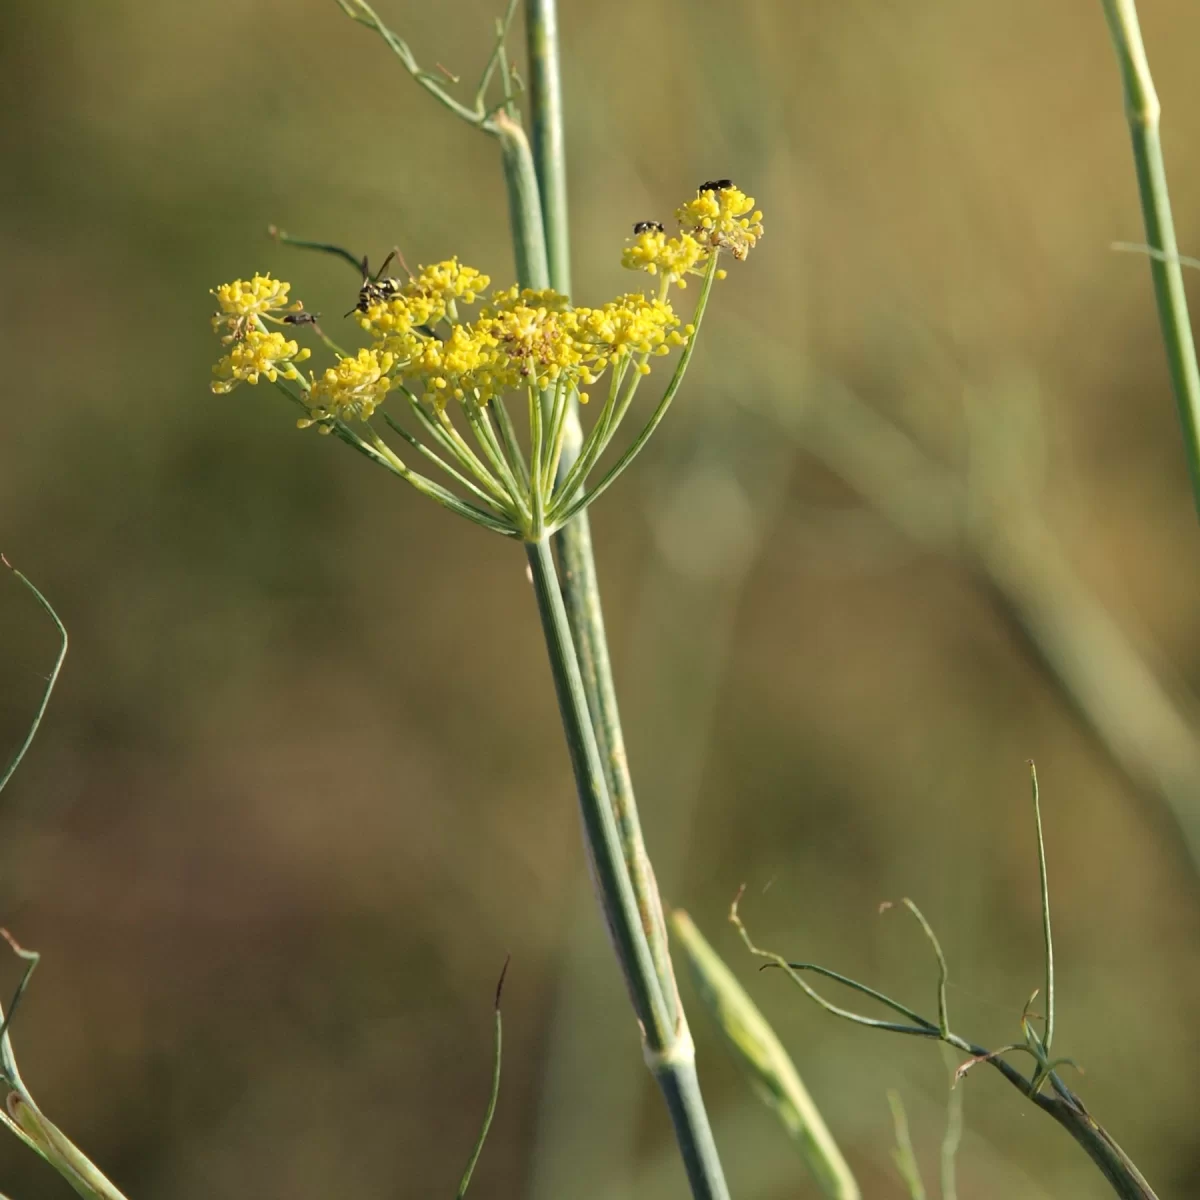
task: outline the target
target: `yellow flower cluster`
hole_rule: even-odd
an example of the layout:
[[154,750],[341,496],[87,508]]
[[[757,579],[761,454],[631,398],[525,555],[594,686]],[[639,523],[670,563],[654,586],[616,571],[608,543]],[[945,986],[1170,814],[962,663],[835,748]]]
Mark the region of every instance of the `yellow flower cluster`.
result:
[[[471,267],[463,266],[454,258],[447,261],[418,269],[418,273],[405,283],[389,288],[384,295],[379,284],[367,284],[363,289],[368,295],[368,303],[359,309],[359,322],[365,330],[377,336],[391,334],[407,335],[415,328],[432,326],[446,319],[454,320],[456,316],[456,301],[460,299],[469,304],[490,285],[490,278]],[[369,295],[373,286],[376,295]]]
[[624,267],[662,275],[666,281],[685,288],[687,275],[701,273],[713,251],[727,250],[738,260],[744,260],[763,233],[762,213],[754,208],[754,201],[728,180],[718,180],[702,186],[694,199],[688,201],[675,212],[681,233],[669,239],[660,224],[641,221],[635,228],[634,236],[623,252],[622,263]]
[[297,378],[298,374],[293,363],[305,360],[312,353],[306,348],[301,350],[295,341],[286,339],[281,333],[263,331],[255,328],[248,331],[240,339],[233,341],[230,350],[213,368],[212,392],[219,394],[229,393],[239,382],[258,383],[260,373],[273,383],[280,377]]
[[[529,386],[542,390],[565,378],[573,385],[591,385],[610,364],[630,354],[662,354],[683,340],[678,332],[679,320],[667,302],[631,293],[596,309],[571,306],[566,296],[549,290],[510,289],[494,292],[475,320],[459,320],[449,286],[467,303],[474,299],[473,288],[461,286],[470,269],[445,263],[425,269],[389,299],[369,307],[361,323],[377,336],[376,349],[392,355],[399,371],[440,405],[448,396],[485,403],[492,397]],[[429,283],[440,274],[453,278],[453,284],[441,289]],[[488,278],[471,271],[471,281],[485,286]],[[437,326],[444,319],[450,327],[443,339]]]
[[[750,198],[727,179],[704,184],[695,197],[676,210],[680,233],[670,238],[656,222],[640,222],[622,257],[623,266],[660,276],[663,285],[658,299],[631,292],[596,308],[575,307],[557,292],[523,290],[515,286],[494,292],[472,320],[459,313],[459,305],[474,305],[490,285],[490,277],[453,259],[421,268],[406,280],[366,279],[355,312],[372,344],[302,384],[309,415],[299,423],[327,428],[333,419],[369,419],[391,390],[402,386],[422,393],[440,408],[452,397],[465,404],[483,404],[507,392],[563,386],[577,389],[594,384],[605,370],[632,366],[640,375],[649,372],[648,359],[685,343],[694,331],[675,314],[665,294],[670,283],[685,286],[687,274],[700,274],[720,250],[742,260],[762,235],[762,216]],[[268,331],[265,322],[289,325],[315,323],[299,302],[289,303],[289,285],[266,274],[214,288],[220,310],[212,320],[229,350],[214,369],[213,391],[225,393],[241,382],[301,378],[294,365],[310,355],[280,333]]]
[[256,275],[249,281],[237,280],[210,290],[216,297],[221,310],[212,316],[212,325],[215,332],[225,327],[229,331],[223,339],[227,343],[241,339],[255,318],[284,319],[278,314],[293,314],[301,311],[303,306],[299,301],[288,305],[289,283],[273,279],[268,274]]
[[[336,366],[327,369],[320,378],[314,379],[307,395],[310,417],[299,421],[302,428],[335,418],[353,416],[367,421],[398,381],[388,375],[395,361],[394,355],[386,351],[363,348],[354,357],[341,357]],[[321,432],[329,433],[329,424],[320,424]]]

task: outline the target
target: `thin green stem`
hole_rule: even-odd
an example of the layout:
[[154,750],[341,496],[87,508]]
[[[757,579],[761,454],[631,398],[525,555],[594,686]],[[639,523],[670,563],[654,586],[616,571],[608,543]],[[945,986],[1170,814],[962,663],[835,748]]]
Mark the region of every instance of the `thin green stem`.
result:
[[35,738],[55,687],[68,650],[68,636],[65,626],[50,603],[35,585],[20,571],[13,567],[1,553],[0,563],[12,571],[14,575],[32,594],[37,601],[49,615],[57,628],[60,639],[60,647],[29,728],[24,739],[0,777],[0,792],[7,785]]
[[[581,487],[605,445],[605,431],[611,423],[611,416],[618,402],[621,384],[628,364],[623,360],[612,367],[607,395],[595,423],[582,448],[568,468],[559,472],[551,514],[565,506]],[[564,414],[564,434],[566,430],[566,418],[568,414]],[[563,456],[560,452],[560,468]]]
[[955,1067],[951,1051],[947,1048],[944,1052],[949,1067],[950,1083],[945,1130],[940,1148],[939,1165],[941,1200],[958,1200],[957,1181],[957,1158],[963,1131],[963,1100],[964,1090],[955,1086]]
[[491,1089],[481,1128],[456,1192],[456,1200],[463,1200],[487,1138],[497,1105],[501,1076],[502,1048],[502,1021],[500,999],[509,962],[506,960],[497,985],[494,1003],[494,1045]]
[[[1089,1114],[1081,1099],[1066,1086],[1053,1070],[1056,1063],[1048,1062],[1037,1036],[1023,1020],[1028,1039],[1026,1044],[1013,1044],[991,1052],[942,1028],[876,990],[827,969],[810,964],[787,963],[780,955],[755,947],[737,912],[741,891],[731,907],[730,917],[750,952],[784,969],[794,983],[825,1010],[853,1023],[892,1032],[929,1037],[940,1041],[971,1056],[956,1072],[958,1079],[977,1063],[988,1062],[1018,1091],[1064,1127],[1097,1165],[1118,1196],[1126,1200],[1157,1200],[1155,1194],[1128,1156]],[[799,971],[811,971],[841,983],[880,1002],[917,1023],[911,1026],[879,1020],[832,1005],[802,979]],[[1037,1068],[1031,1078],[1024,1076],[1001,1056],[1009,1051],[1022,1051],[1034,1057]],[[1056,1094],[1047,1096],[1040,1085],[1049,1078]]]
[[[456,514],[494,531],[510,537],[517,537],[521,534],[511,523],[461,499],[434,481],[410,469],[373,429],[368,440],[359,440],[360,448],[382,466],[402,478],[420,492]],[[350,432],[350,437],[357,436]]]
[[441,422],[409,388],[402,386],[401,390],[405,396],[413,413],[434,442],[478,479],[496,500],[507,500],[506,495],[496,480],[485,470],[485,478],[477,473],[482,465],[474,454],[465,455],[463,451],[463,441],[455,429],[455,437],[450,436]]
[[486,94],[497,65],[503,55],[506,37],[519,0],[509,0],[504,16],[497,21],[496,37],[491,54],[481,76],[475,95],[474,105],[477,112],[484,112]]
[[1031,783],[1038,851],[1040,894],[1045,950],[1045,986],[1047,1007],[1043,1045],[1044,1051],[1048,1057],[1052,1045],[1055,1022],[1055,990],[1054,959],[1046,858],[1036,768],[1030,760]]
[[478,443],[500,477],[503,485],[511,498],[511,505],[524,521],[531,516],[528,498],[518,484],[510,465],[491,425],[486,408],[469,399],[464,406],[467,418]]
[[916,918],[934,950],[939,968],[938,991],[938,1028],[943,1040],[950,1034],[946,991],[947,987],[948,971],[947,962],[939,940],[931,926],[915,902],[906,897],[902,902]]
[[534,539],[540,539],[543,533],[545,512],[545,495],[542,484],[543,474],[542,467],[543,445],[543,406],[541,397],[537,389],[532,385],[527,388],[531,442],[530,460],[532,481],[530,498],[532,513],[532,526],[531,531]]
[[569,521],[608,489],[632,462],[660,423],[681,385],[689,365],[718,266],[719,256],[713,253],[703,279],[702,288],[694,319],[694,331],[688,339],[664,394],[646,425],[618,461],[595,486],[583,494],[555,518],[562,525]]
[[927,1200],[927,1193],[922,1180],[913,1145],[906,1113],[901,1096],[894,1090],[888,1090],[887,1097],[892,1114],[896,1146],[893,1152],[893,1159],[906,1185],[911,1200]]
[[411,76],[445,106],[469,124],[486,129],[485,114],[477,109],[468,108],[446,91],[441,78],[422,69],[407,43],[397,34],[385,25],[366,0],[336,0],[343,11],[354,20],[376,31],[399,59]]
[[458,457],[476,476],[487,490],[496,496],[515,503],[516,497],[510,496],[503,483],[495,478],[459,432],[445,408],[435,405],[433,415],[447,440],[454,446]]
[[591,432],[586,439],[581,453],[562,482],[555,500],[554,517],[568,511],[591,471],[608,446],[631,406],[643,375],[637,368],[645,363],[647,356],[643,355],[637,364],[623,358],[619,368],[614,368],[614,392],[618,392],[621,386],[627,384],[617,400],[611,395]]
[[27,950],[18,945],[8,932],[0,929],[0,933],[13,951],[26,965],[0,1025],[0,1068],[8,1085],[18,1091],[25,1091],[13,1050],[9,1031],[18,1008],[41,957],[36,951]]
[[435,464],[448,474],[486,506],[511,515],[511,506],[503,506],[494,498],[480,488],[468,478],[448,463],[385,412],[383,416],[385,421],[390,428],[429,461]]
[[494,396],[488,403],[488,407],[494,414],[506,454],[523,486],[528,486],[530,481],[530,473],[520,446],[508,409],[501,396]]
[[354,268],[356,273],[361,273],[363,269],[362,259],[357,258],[347,249],[335,244],[297,238],[271,225],[268,229],[268,234],[278,242],[285,245],[326,253],[342,259]]
[[554,482],[563,447],[566,429],[566,416],[571,397],[571,391],[564,379],[560,379],[555,385],[546,438],[546,450],[541,479],[544,492],[547,497],[551,497],[554,489]]
[[1149,264],[1155,292],[1160,326],[1182,429],[1194,500],[1200,513],[1200,380],[1174,226],[1160,135],[1161,108],[1151,75],[1134,0],[1101,0],[1115,47],[1123,84],[1126,116],[1129,125],[1147,242],[1152,250]]

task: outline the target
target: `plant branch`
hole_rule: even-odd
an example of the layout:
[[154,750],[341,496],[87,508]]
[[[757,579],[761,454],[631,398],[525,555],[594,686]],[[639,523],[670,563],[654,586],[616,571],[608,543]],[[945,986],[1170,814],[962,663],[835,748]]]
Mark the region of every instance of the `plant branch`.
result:
[[[859,1025],[939,1040],[971,1057],[956,1070],[958,1079],[977,1063],[988,1062],[1016,1089],[1065,1128],[1090,1157],[1122,1200],[1158,1200],[1133,1162],[1090,1114],[1079,1098],[1063,1082],[1054,1069],[1056,1063],[1047,1059],[1045,1047],[1024,1017],[1022,1024],[1027,1042],[989,1051],[955,1034],[946,1027],[942,993],[945,985],[944,958],[938,955],[941,974],[939,986],[940,1024],[936,1024],[872,988],[822,967],[787,962],[781,955],[755,947],[738,913],[741,890],[731,906],[730,919],[752,953],[781,968],[810,998],[831,1014]],[[833,1004],[818,993],[798,973],[802,971],[812,971],[866,995],[914,1021],[910,1026],[869,1017]],[[1038,1068],[1027,1078],[1003,1058],[1004,1053],[1020,1050],[1034,1056]],[[1055,1094],[1049,1096],[1041,1089],[1043,1081],[1049,1080]],[[932,934],[923,918],[919,918],[928,933]]]

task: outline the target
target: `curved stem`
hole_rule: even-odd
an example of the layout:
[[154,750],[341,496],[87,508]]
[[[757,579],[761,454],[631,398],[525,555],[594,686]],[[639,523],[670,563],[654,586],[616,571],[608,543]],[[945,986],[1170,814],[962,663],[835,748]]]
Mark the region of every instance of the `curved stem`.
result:
[[20,571],[13,567],[4,556],[0,554],[0,563],[11,570],[16,577],[32,594],[49,615],[57,628],[60,639],[60,647],[55,662],[49,675],[42,696],[24,740],[5,769],[0,775],[0,791],[6,786],[33,742],[48,706],[68,650],[68,636],[66,628],[51,604],[34,584]]

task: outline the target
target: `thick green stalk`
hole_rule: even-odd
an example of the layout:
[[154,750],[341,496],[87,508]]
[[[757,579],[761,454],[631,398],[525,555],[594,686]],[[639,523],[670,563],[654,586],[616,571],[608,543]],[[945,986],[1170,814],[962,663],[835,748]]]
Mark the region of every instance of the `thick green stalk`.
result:
[[634,1007],[644,1029],[646,1061],[664,1093],[694,1197],[698,1200],[729,1200],[695,1070],[694,1045],[686,1027],[663,1029],[658,985],[610,799],[569,621],[549,544],[544,540],[527,544],[527,552],[580,803],[589,854],[612,940],[626,977]]
[[563,107],[559,64],[556,0],[528,0],[526,7],[526,29],[528,49],[530,106],[532,119],[532,141],[542,204],[551,285],[558,291],[569,296],[571,290],[569,253]]
[[1102,0],[1122,75],[1126,114],[1130,130],[1147,242],[1153,252],[1149,258],[1162,335],[1183,434],[1194,500],[1200,513],[1200,380],[1169,196],[1159,128],[1161,108],[1153,82],[1141,34],[1135,0]]
[[[563,575],[559,597],[580,682],[589,729],[605,779],[609,817],[615,819],[625,876],[637,909],[641,938],[652,963],[652,977],[636,981],[649,1006],[639,1013],[647,1062],[662,1088],[695,1197],[729,1196],[695,1071],[693,1043],[678,998],[659,896],[641,833],[621,728],[605,633],[595,563],[586,513],[580,513],[554,540]],[[533,156],[524,137],[517,138],[498,118],[496,127],[502,140],[520,282],[527,287],[551,286],[566,295],[570,290],[564,143],[555,0],[527,0],[526,17],[535,138]],[[556,477],[563,480],[579,455],[583,442],[577,402],[571,397],[564,420],[563,447]],[[537,274],[540,263],[529,247],[541,247],[548,279]],[[531,198],[527,180],[531,170],[537,183]],[[628,979],[631,963],[623,961]]]
[[541,290],[550,287],[550,279],[538,181],[528,139],[520,124],[501,111],[495,117],[496,133],[501,146],[504,174],[508,192],[510,219],[518,281],[522,287]]
[[[610,792],[625,849],[625,856],[653,956],[668,1022],[672,1027],[682,1019],[657,888],[645,848],[625,746],[607,641],[588,514],[580,512],[553,538],[562,577],[562,589],[578,653],[598,744],[606,767]],[[539,210],[548,256],[550,286],[567,295],[570,291],[570,279],[563,122],[555,0],[526,0],[526,26],[534,128],[533,155],[539,195],[544,198]],[[581,453],[583,442],[577,401],[569,401],[557,478],[564,481]]]

